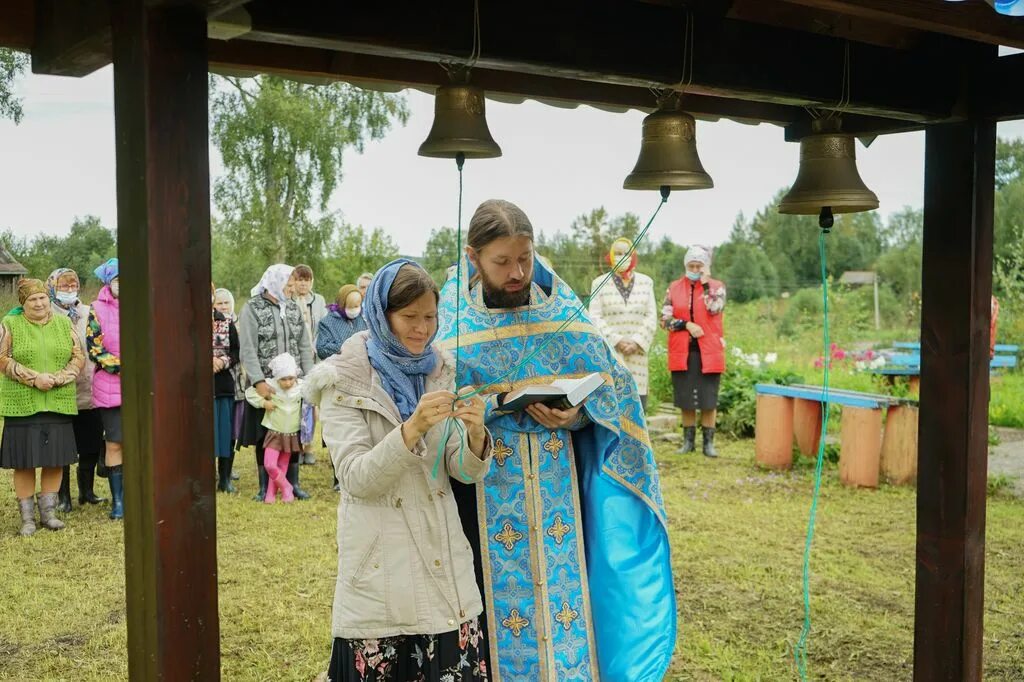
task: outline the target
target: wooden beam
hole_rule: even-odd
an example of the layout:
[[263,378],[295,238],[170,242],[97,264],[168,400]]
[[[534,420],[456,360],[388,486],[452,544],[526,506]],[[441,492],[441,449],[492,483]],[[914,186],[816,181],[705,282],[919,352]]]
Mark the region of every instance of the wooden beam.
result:
[[[682,9],[620,0],[596,3],[579,0],[553,4],[538,0],[513,3],[495,3],[481,7],[482,53],[479,67],[546,76],[641,87],[677,85],[681,80],[685,15]],[[699,94],[799,106],[834,106],[840,98],[846,41],[838,38],[698,15],[695,31],[692,91]],[[468,5],[445,0],[434,3],[400,0],[390,3],[321,3],[314,0],[296,0],[286,5],[268,0],[254,0],[246,6],[253,23],[247,39],[428,61],[465,58],[471,51],[472,23]],[[945,77],[956,64],[956,52],[926,47],[908,52],[851,42],[852,64],[850,113],[923,121],[944,120],[949,116],[957,97]]]
[[[985,528],[989,383],[989,332],[993,261],[993,217],[996,127],[994,119],[980,118],[932,127],[926,131],[922,303],[919,466],[917,512],[917,562],[915,608],[914,679],[919,682],[952,681],[974,682],[982,680]],[[988,58],[975,63],[989,64]]]
[[126,519],[125,536],[129,677],[134,680],[219,680],[219,662],[215,494],[214,489],[212,383],[209,343],[211,331],[210,293],[211,267],[206,16],[202,9],[187,5],[153,6],[152,0],[112,0],[119,254],[121,258]]
[[7,0],[0,4],[0,46],[21,51],[31,51],[34,32],[35,16],[33,0]]
[[[225,72],[269,73],[290,77],[310,77],[344,81],[368,87],[395,87],[434,88],[448,81],[446,74],[437,64],[423,61],[276,44],[258,43],[242,40],[210,41],[209,56],[211,70]],[[651,111],[656,99],[648,88],[644,88],[477,68],[472,71],[472,81],[493,95],[515,98],[530,98],[561,105],[589,104],[595,106]],[[684,101],[687,111],[706,119],[728,118],[748,122],[767,122],[784,125],[799,117],[803,111],[796,107],[699,95],[687,95]]]
[[1020,119],[1024,117],[1024,85],[1024,53],[1020,53],[996,58],[992,67],[985,75],[986,106],[989,113],[1000,120]]
[[958,38],[990,44],[1024,48],[1024,21],[1015,18],[999,15],[984,0],[970,0],[966,2],[940,2],[936,0],[784,0],[807,8],[822,9],[850,16],[880,21],[884,23],[953,36]]
[[70,2],[63,0],[35,0],[35,26],[32,50],[32,69],[34,73],[41,74],[79,77],[87,75],[110,63],[111,57],[110,4],[107,0],[77,0]]

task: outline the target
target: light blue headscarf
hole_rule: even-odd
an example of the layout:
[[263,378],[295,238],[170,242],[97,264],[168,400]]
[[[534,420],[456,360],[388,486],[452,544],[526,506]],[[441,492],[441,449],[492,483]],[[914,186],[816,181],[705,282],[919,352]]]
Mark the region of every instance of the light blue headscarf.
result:
[[432,345],[435,335],[431,337],[423,353],[417,355],[410,352],[392,333],[386,316],[388,296],[392,285],[400,269],[406,265],[422,269],[420,265],[411,260],[399,258],[385,265],[375,274],[367,292],[364,308],[370,334],[367,346],[371,366],[378,372],[384,389],[394,401],[403,420],[411,416],[425,390],[425,377],[433,371],[436,365],[436,358]]
[[119,277],[119,269],[118,258],[115,257],[110,259],[106,262],[95,269],[93,274],[105,285],[109,285],[115,279]]

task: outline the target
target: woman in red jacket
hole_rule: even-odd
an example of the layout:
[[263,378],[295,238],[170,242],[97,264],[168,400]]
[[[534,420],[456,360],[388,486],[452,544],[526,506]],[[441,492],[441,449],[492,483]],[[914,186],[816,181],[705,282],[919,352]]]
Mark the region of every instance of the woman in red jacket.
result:
[[675,404],[682,412],[684,439],[679,452],[687,453],[695,451],[696,413],[700,409],[703,440],[703,455],[716,458],[714,439],[720,378],[725,369],[725,360],[723,330],[723,311],[726,299],[724,283],[710,278],[710,250],[700,246],[693,246],[686,252],[684,276],[669,286],[662,310],[662,324],[669,333],[668,346],[669,368],[672,374]]

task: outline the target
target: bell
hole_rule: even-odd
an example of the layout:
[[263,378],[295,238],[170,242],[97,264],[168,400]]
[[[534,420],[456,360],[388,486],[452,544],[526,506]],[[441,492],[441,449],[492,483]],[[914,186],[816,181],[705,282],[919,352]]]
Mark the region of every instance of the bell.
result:
[[452,84],[438,87],[435,96],[435,112],[433,124],[427,138],[420,146],[418,152],[420,156],[439,158],[457,158],[460,154],[466,159],[478,159],[500,157],[503,152],[493,139],[486,123],[484,90],[467,84]]
[[781,201],[778,210],[783,214],[821,215],[825,221],[833,213],[852,213],[877,209],[879,205],[878,197],[864,184],[857,171],[854,136],[840,133],[840,122],[838,118],[828,119],[818,119],[812,122],[812,133],[801,140],[800,162],[798,175],[790,190]]
[[713,181],[704,169],[698,156],[695,139],[695,118],[680,110],[678,97],[672,96],[661,100],[658,109],[643,120],[641,150],[633,171],[628,175],[623,184],[624,189],[643,190],[657,190],[666,187],[673,190],[707,189],[714,186]]

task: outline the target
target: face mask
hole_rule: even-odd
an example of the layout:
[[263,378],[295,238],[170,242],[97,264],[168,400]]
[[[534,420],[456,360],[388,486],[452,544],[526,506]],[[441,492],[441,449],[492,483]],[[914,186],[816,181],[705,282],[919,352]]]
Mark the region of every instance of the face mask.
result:
[[688,270],[686,273],[686,277],[691,281],[697,281],[701,278],[702,274],[699,272],[693,272]]
[[78,291],[68,292],[58,291],[56,294],[56,298],[58,302],[64,305],[74,305],[78,300]]
[[347,316],[351,319],[357,318],[361,313],[361,306],[353,308],[345,308],[345,312]]
[[115,281],[110,284],[109,287],[114,297],[119,297],[119,282]]

